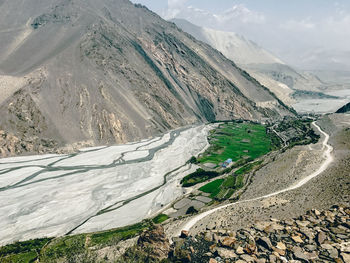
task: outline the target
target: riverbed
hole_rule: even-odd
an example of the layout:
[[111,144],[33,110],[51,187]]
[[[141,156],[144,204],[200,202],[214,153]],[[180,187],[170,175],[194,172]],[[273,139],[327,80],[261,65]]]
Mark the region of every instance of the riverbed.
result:
[[183,193],[179,183],[182,177],[195,170],[196,166],[185,164],[191,157],[200,153],[208,147],[207,135],[212,126],[201,125],[172,131],[160,137],[124,145],[84,149],[78,153],[69,155],[47,155],[0,159],[0,245],[19,240],[26,240],[34,238],[58,236],[67,234],[105,230],[138,222],[143,219],[149,217],[173,201]]
[[304,99],[299,101],[293,105],[292,105],[297,112],[302,113],[319,113],[317,114],[334,113],[340,108],[349,102],[350,102],[350,89],[341,89],[343,90],[339,90],[329,91],[325,93],[332,96],[337,96],[340,98],[336,99]]

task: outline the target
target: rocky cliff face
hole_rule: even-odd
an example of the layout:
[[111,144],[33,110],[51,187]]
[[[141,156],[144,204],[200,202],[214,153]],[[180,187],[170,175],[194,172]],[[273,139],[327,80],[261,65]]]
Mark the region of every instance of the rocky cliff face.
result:
[[[126,0],[109,0],[97,1],[67,0],[26,1],[13,0],[2,2],[0,13],[0,79],[16,79],[16,83],[8,84],[2,88],[7,90],[1,99],[0,110],[1,116],[0,129],[17,137],[27,149],[26,142],[30,138],[40,145],[42,140],[49,140],[58,147],[79,142],[93,142],[90,144],[112,144],[138,140],[167,130],[194,123],[239,118],[257,120],[294,114],[274,95],[224,56],[207,45],[200,42],[180,30],[173,24],[165,21],[144,7],[132,4]],[[21,11],[21,16],[14,15]],[[39,145],[33,148],[35,152]]]

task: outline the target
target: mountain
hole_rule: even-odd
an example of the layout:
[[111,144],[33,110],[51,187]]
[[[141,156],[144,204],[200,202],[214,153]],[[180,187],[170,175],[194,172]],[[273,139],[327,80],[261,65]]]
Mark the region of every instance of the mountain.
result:
[[234,61],[262,84],[267,87],[286,103],[292,105],[295,101],[293,97],[294,90],[302,90],[320,92],[322,87],[325,85],[320,79],[309,73],[301,72],[290,67],[278,58],[255,43],[249,40],[244,37],[232,32],[217,31],[212,29],[204,28],[195,25],[183,19],[172,19],[174,23],[186,32],[192,35],[198,39],[210,45],[224,54],[228,58]]
[[349,103],[345,105],[336,111],[336,113],[346,113],[350,111],[350,103]]
[[0,5],[0,103],[0,130],[3,135],[0,140],[0,152],[3,156],[27,152],[45,152],[65,146],[74,147],[89,145],[121,143],[138,140],[172,129],[196,123],[237,118],[258,120],[294,114],[277,97],[238,66],[208,45],[200,42],[141,5],[133,5],[129,0],[44,0],[1,0]]
[[350,71],[346,71],[342,70],[343,71],[338,71],[332,70],[334,71],[326,70],[313,70],[308,72],[316,76],[323,82],[332,84],[337,85],[341,85],[347,87],[349,87],[350,85]]
[[257,44],[247,39],[243,36],[237,34],[233,32],[225,32],[197,26],[184,19],[179,19],[175,18],[170,21],[174,23],[186,32],[192,35],[199,40],[209,44],[224,54],[228,58],[232,60],[236,63],[240,65],[255,64],[273,64],[275,63],[284,64],[280,59],[276,57],[272,54],[265,50]]

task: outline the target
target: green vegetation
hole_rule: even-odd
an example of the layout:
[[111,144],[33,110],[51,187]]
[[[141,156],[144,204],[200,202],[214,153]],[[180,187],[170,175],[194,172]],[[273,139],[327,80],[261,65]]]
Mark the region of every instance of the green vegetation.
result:
[[[287,142],[289,147],[302,144],[316,143],[320,137],[315,133],[311,127],[311,120],[303,120],[295,118],[285,118],[284,120],[268,129],[264,126],[256,123],[239,121],[220,124],[218,128],[210,131],[209,138],[210,147],[198,158],[192,157],[189,162],[194,163],[212,163],[218,166],[228,159],[232,159],[234,163],[229,168],[223,169],[221,166],[214,171],[208,171],[201,169],[183,178],[181,182],[184,187],[189,187],[204,182],[221,175],[230,173],[233,169],[242,166],[244,166],[234,173],[240,175],[246,174],[256,166],[262,163],[253,163],[245,164],[252,161],[261,156],[273,150],[281,149],[281,140],[276,134],[273,129],[280,133],[287,132],[290,137]],[[227,196],[229,192],[225,194],[221,192],[219,196]],[[242,183],[237,182],[239,187]],[[241,177],[237,178],[241,180]]]
[[263,163],[263,161],[257,161],[259,162],[250,163],[242,167],[236,171],[235,172],[236,175],[241,175],[245,174],[249,172],[255,167]]
[[192,206],[191,206],[187,209],[186,214],[195,214],[199,212]]
[[42,247],[50,241],[52,239],[46,238],[42,238],[44,239],[39,239],[26,241],[22,242],[17,242],[13,244],[7,245],[0,248],[0,262],[33,262],[35,261],[37,257],[37,253],[39,253]]
[[[4,262],[8,263],[17,262],[29,263],[34,262],[39,258],[40,262],[55,262],[65,258],[70,262],[96,262],[96,253],[86,248],[97,247],[102,248],[108,246],[115,245],[122,241],[139,235],[142,231],[151,227],[153,223],[148,220],[142,222],[134,225],[97,233],[68,236],[52,239],[46,238],[14,243],[0,248],[0,262]],[[165,220],[166,215],[159,215],[153,219],[153,222],[157,223]]]
[[236,179],[235,189],[239,189],[243,187],[244,185],[244,181],[243,183],[244,179],[244,176],[242,175],[238,175]]
[[206,193],[210,193],[211,194],[210,197],[213,198],[220,192],[220,187],[224,181],[224,179],[218,179],[205,185],[199,189],[201,191]]
[[61,258],[67,257],[71,258],[80,254],[83,254],[85,251],[85,246],[86,236],[84,235],[77,235],[75,236],[71,236],[59,238],[54,240],[44,248],[42,250],[40,256],[40,261],[43,262],[48,262],[51,260],[57,260]]
[[227,177],[224,181],[222,185],[222,187],[229,188],[234,188],[236,184],[236,176],[231,175]]
[[320,137],[320,136],[316,134],[311,126],[312,122],[312,119],[307,119],[289,118],[285,117],[281,122],[276,125],[275,130],[280,133],[283,133],[287,140],[288,148],[291,148],[297,145],[307,145],[313,143],[317,143]]
[[162,223],[168,219],[169,219],[169,216],[168,216],[164,214],[160,214],[158,215],[154,218],[152,219],[153,223],[157,224],[161,224]]
[[259,161],[247,164],[236,171],[231,175],[228,176],[224,179],[219,179],[209,183],[200,188],[199,190],[211,194],[210,197],[219,200],[225,200],[231,197],[234,193],[236,191],[240,189],[244,186],[244,175],[252,171],[257,168],[261,165],[263,161]]
[[181,183],[183,187],[189,187],[195,185],[199,183],[204,182],[221,174],[215,171],[206,171],[202,169],[197,169],[197,171],[193,173],[188,175],[181,180]]
[[219,164],[230,158],[235,162],[245,158],[255,159],[267,153],[271,150],[271,140],[270,136],[267,132],[265,126],[258,124],[247,122],[238,123],[234,122],[232,123],[228,123],[222,124],[213,132],[209,135],[210,148],[197,160],[201,163],[212,163]]
[[[218,166],[228,159],[232,159],[234,162],[230,167],[223,169],[221,166],[214,171],[207,171],[203,169],[199,169],[195,172],[184,177],[181,182],[183,187],[189,187],[207,181],[220,175],[230,173],[233,169],[241,166],[267,153],[272,150],[279,148],[280,142],[277,136],[273,133],[268,133],[266,127],[262,125],[249,122],[238,121],[220,124],[218,128],[210,131],[209,136],[210,147],[198,158],[193,157],[188,161],[191,163],[213,163]],[[248,172],[250,168],[245,166],[246,171],[242,170],[242,174]]]
[[129,226],[113,230],[97,233],[92,234],[91,237],[91,244],[94,245],[111,245],[119,242],[120,241],[128,239],[138,235],[140,233],[144,230],[150,227],[150,225],[151,225],[149,221],[144,221],[140,223],[139,223]]
[[44,239],[39,239],[26,241],[22,242],[18,242],[0,248],[0,257],[5,256],[10,254],[14,254],[27,252],[39,250],[48,242],[52,239],[46,238],[42,238]]
[[37,258],[37,253],[34,251],[29,251],[31,252],[26,252],[17,254],[13,254],[3,258],[0,257],[0,262],[5,263],[14,263],[12,262],[21,263],[28,263],[35,262],[35,261]]
[[282,140],[273,132],[270,133],[271,143],[271,151],[277,150],[281,148],[282,148],[283,144],[282,145]]
[[140,223],[112,230],[89,234],[83,234],[59,238],[54,240],[41,251],[40,258],[41,262],[47,262],[64,258],[71,259],[73,260],[69,262],[96,262],[96,255],[86,248],[93,247],[104,247],[118,244],[119,242],[136,236],[144,230],[149,228],[153,223],[147,220],[146,220]]
[[189,163],[193,164],[197,164],[198,162],[196,157],[192,156],[188,162]]

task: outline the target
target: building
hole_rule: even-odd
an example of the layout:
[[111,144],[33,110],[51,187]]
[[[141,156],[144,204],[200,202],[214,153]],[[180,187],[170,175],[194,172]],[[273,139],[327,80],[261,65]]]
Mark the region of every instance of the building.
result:
[[232,164],[233,160],[231,159],[227,159],[222,165],[223,168],[226,168]]

